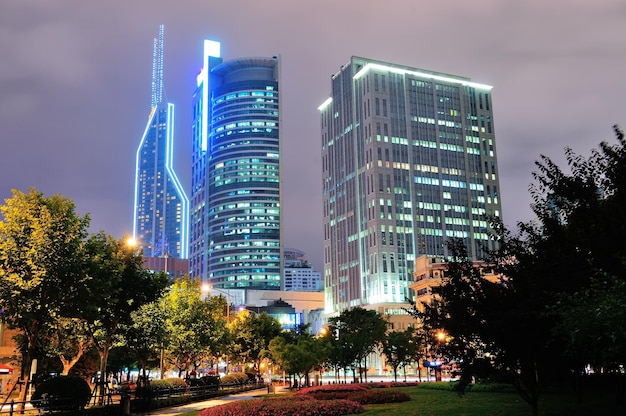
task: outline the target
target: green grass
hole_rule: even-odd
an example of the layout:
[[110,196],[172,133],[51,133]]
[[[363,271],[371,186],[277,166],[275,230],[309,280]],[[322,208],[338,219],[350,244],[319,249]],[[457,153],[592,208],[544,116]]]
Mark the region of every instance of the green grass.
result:
[[[519,416],[531,416],[530,406],[523,401],[517,393],[503,392],[469,392],[462,396],[452,391],[437,390],[415,387],[405,387],[397,389],[410,395],[412,401],[392,404],[366,405],[367,412],[362,414],[366,416]],[[607,416],[626,414],[626,406],[616,406],[610,398],[597,396],[578,403],[571,393],[545,393],[540,401],[539,412],[541,416]],[[199,412],[188,412],[182,416],[195,416]]]

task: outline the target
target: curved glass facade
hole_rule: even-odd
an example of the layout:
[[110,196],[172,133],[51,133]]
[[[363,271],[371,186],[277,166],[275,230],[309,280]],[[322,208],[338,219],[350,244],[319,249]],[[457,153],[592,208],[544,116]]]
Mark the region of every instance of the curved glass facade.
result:
[[[203,239],[205,248],[197,257],[205,256],[204,262],[198,259],[195,273],[217,288],[281,289],[280,181],[279,59],[275,58],[243,58],[225,62],[212,68],[206,80],[210,83],[207,106],[196,106],[208,110],[205,181],[198,177],[198,184],[206,183],[206,196]],[[197,148],[201,148],[201,141],[198,137]],[[206,273],[196,273],[203,269]]]

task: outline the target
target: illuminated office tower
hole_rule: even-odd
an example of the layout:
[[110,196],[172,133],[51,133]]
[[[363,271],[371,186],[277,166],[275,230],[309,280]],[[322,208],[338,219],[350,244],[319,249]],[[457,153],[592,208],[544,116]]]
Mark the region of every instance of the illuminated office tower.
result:
[[279,290],[281,286],[280,173],[279,57],[253,57],[222,61],[219,42],[205,40],[203,66],[197,80],[197,88],[193,96],[191,228],[190,251],[190,273],[214,287],[224,289],[256,289]]
[[136,168],[133,236],[144,253],[144,257],[179,258],[188,258],[188,217],[189,201],[173,169],[174,127],[174,104],[164,102],[163,73],[163,36],[164,28],[161,24],[158,38],[154,38],[154,47],[152,81],[152,98],[150,114],[136,154]]
[[501,216],[491,94],[491,87],[473,82],[467,78],[356,57],[352,57],[332,78],[331,96],[319,108],[321,113],[324,235],[324,272],[326,313],[335,313],[357,305],[378,305],[386,315],[402,315],[400,304],[413,297],[409,290],[416,258],[423,255],[444,259],[448,254],[445,241],[456,236],[464,241],[472,258],[478,259],[483,252],[483,245],[491,247],[485,214]]

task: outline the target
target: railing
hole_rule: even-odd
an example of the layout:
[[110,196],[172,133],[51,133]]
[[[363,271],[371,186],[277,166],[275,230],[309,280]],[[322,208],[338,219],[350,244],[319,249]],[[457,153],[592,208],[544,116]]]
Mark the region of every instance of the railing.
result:
[[75,405],[68,404],[66,399],[56,397],[38,400],[21,401],[0,399],[0,416],[36,415],[56,413],[89,414],[116,414],[142,413],[160,408],[172,407],[251,390],[266,387],[264,383],[249,383],[245,384],[239,384],[212,386],[197,386],[182,388],[172,388],[156,390],[149,390],[142,393],[132,390],[118,394],[108,394],[103,397],[92,397],[85,408],[79,408]]

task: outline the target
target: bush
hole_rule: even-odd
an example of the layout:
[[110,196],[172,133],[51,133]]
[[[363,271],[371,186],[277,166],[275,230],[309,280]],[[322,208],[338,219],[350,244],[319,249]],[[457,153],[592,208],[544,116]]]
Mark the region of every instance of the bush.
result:
[[377,385],[372,383],[370,384],[340,384],[317,386],[303,389],[295,394],[299,396],[307,396],[312,397],[318,400],[331,400],[346,399],[355,401],[361,404],[372,404],[395,403],[407,401],[411,400],[408,394],[387,388],[387,385]]
[[35,407],[47,410],[80,410],[89,402],[91,395],[91,391],[87,382],[81,378],[72,376],[59,376],[47,380],[41,383],[36,389],[31,399],[32,402]]
[[159,379],[150,381],[148,385],[144,385],[136,388],[136,395],[139,397],[150,397],[154,396],[156,392],[167,390],[186,391],[187,385],[183,379],[179,378],[169,378],[167,379]]
[[193,387],[218,387],[220,382],[219,376],[212,375],[208,376],[203,376],[199,378],[190,378],[185,380],[188,386]]
[[220,379],[220,384],[224,385],[235,384],[244,384],[248,382],[248,377],[245,373],[237,372],[233,372],[228,374],[227,374]]
[[318,386],[311,387],[307,387],[303,388],[296,393],[298,395],[306,395],[315,392],[322,392],[326,393],[337,392],[350,392],[365,391],[373,388],[373,385],[367,384],[360,384],[330,384]]
[[301,415],[314,416],[340,416],[361,413],[365,412],[365,408],[361,405],[353,401],[345,400],[336,400],[320,401],[305,396],[297,397],[290,397],[266,399],[244,400],[228,403],[203,410],[198,416],[229,416],[233,415],[242,416],[261,416],[265,415],[288,416],[297,416]]

